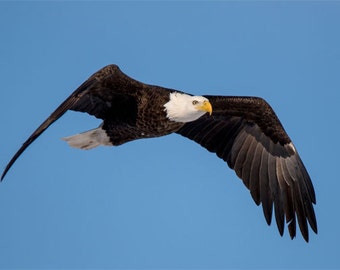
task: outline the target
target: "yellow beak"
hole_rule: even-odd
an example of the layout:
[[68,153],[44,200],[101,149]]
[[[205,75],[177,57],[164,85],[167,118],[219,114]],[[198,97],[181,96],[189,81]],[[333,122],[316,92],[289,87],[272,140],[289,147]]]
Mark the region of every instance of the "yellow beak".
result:
[[210,102],[208,101],[204,101],[202,105],[198,105],[197,108],[199,110],[204,111],[209,113],[210,116],[212,113],[212,106]]

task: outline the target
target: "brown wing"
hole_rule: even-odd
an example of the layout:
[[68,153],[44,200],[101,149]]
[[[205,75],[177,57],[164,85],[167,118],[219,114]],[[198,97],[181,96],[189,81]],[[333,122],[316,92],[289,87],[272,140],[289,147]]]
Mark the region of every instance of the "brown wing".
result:
[[317,234],[317,224],[313,207],[316,202],[314,190],[310,177],[291,141],[271,107],[262,98],[206,96],[212,104],[213,112],[212,117],[205,116],[193,122],[185,124],[177,133],[195,141],[227,162],[230,168],[234,169],[236,173],[243,181],[245,185],[250,191],[252,197],[257,205],[262,204],[264,215],[268,224],[271,224],[272,210],[274,204],[276,222],[279,232],[283,236],[284,228],[284,220],[286,220],[291,238],[296,236],[296,216],[304,239],[308,242],[308,222],[313,230]]
[[33,141],[39,137],[49,126],[57,120],[68,110],[73,110],[88,113],[98,118],[104,119],[111,108],[112,100],[119,98],[120,99],[133,95],[136,88],[135,86],[141,87],[142,84],[130,78],[121,72],[117,65],[109,65],[96,72],[67,98],[30,136],[12,158],[6,167],[1,177],[2,181],[8,171],[17,159]]

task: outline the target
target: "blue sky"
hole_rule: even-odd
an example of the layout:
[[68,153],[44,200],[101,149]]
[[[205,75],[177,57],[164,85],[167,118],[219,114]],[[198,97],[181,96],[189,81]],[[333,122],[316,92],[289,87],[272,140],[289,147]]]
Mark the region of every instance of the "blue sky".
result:
[[312,178],[317,194],[316,211],[320,234],[310,236],[310,243],[305,243],[300,233],[292,242],[287,233],[281,239],[275,225],[267,226],[260,207],[255,206],[247,189],[222,160],[190,141],[175,134],[157,139],[135,141],[119,147],[102,147],[89,151],[71,149],[60,138],[96,127],[101,122],[85,114],[69,112],[47,130],[19,159],[0,185],[0,268],[95,268],[184,269],[188,268],[311,269],[340,268],[339,254],[340,226],[338,195],[340,184],[337,172],[339,147],[337,139],[339,133],[338,106],[340,99],[340,3],[335,1],[248,1],[122,2],[60,1],[44,2],[0,1],[0,60],[1,83],[0,116],[1,129],[0,162],[3,169],[10,158],[29,135],[70,93],[94,72],[110,63],[117,63],[125,73],[141,81],[198,94],[262,96],[272,105],[296,146]]

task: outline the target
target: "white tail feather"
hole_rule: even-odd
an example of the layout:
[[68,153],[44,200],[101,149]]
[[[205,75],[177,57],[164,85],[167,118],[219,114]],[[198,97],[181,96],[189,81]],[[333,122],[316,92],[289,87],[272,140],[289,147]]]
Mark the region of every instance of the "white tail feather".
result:
[[110,139],[104,130],[100,127],[78,134],[67,137],[61,139],[65,141],[72,147],[86,150],[94,148],[101,145],[112,145],[110,141]]

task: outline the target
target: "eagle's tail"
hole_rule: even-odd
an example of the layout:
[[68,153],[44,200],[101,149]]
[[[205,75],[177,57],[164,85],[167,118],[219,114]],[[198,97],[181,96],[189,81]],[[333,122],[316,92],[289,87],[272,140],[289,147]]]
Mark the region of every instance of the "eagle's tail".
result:
[[78,134],[77,134],[67,137],[62,138],[62,140],[66,141],[71,147],[87,150],[94,148],[100,145],[112,145],[112,144],[109,137],[106,133],[104,129],[103,130],[101,126],[100,127]]

